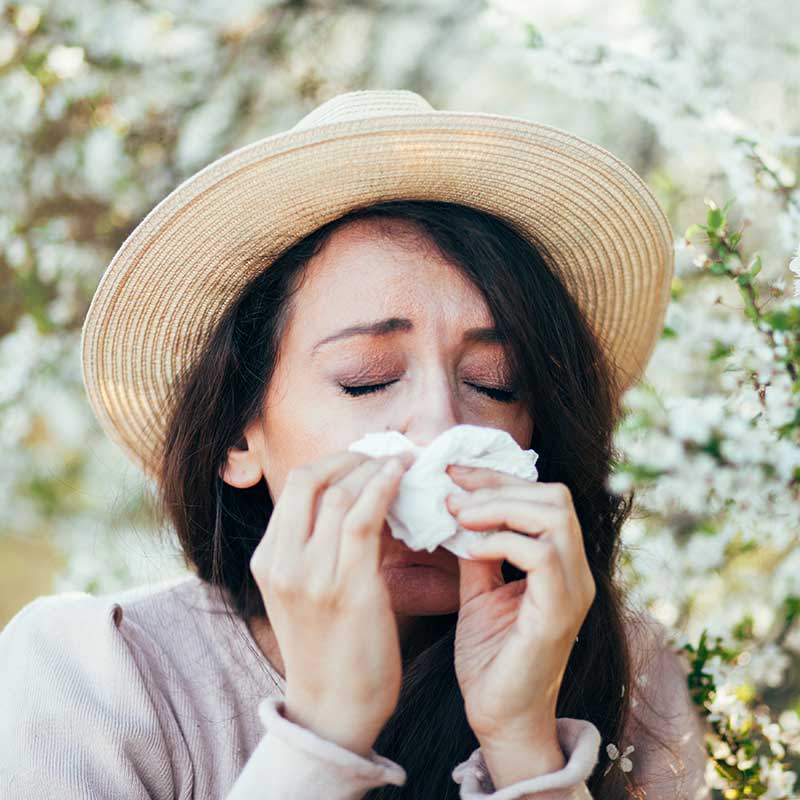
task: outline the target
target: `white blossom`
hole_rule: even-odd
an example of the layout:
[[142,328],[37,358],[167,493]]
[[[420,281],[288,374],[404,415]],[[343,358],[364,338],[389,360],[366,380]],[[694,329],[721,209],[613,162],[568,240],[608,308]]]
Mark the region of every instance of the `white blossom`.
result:
[[78,46],[73,47],[62,45],[57,45],[48,53],[47,60],[47,64],[50,68],[58,77],[63,79],[75,77],[85,69],[84,51],[82,47]]

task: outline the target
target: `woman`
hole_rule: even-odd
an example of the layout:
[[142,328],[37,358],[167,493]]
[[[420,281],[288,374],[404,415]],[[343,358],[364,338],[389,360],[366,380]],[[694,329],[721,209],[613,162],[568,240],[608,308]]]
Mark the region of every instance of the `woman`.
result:
[[[107,432],[156,480],[161,510],[177,534],[193,577],[98,599],[83,594],[40,598],[22,609],[0,638],[6,714],[2,724],[2,778],[22,796],[153,798],[538,798],[704,797],[702,730],[688,694],[682,666],[653,620],[626,607],[615,580],[619,531],[631,504],[607,490],[621,392],[641,374],[663,325],[671,271],[671,237],[662,213],[641,180],[606,151],[555,129],[502,116],[434,111],[419,95],[403,91],[347,92],[320,106],[289,131],[237,151],[207,167],[166,198],[127,240],[102,278],[84,326],[84,375],[90,400]],[[346,449],[368,431],[398,429],[420,446],[459,422],[500,428],[539,454],[537,483],[486,470],[447,471],[472,501],[447,507],[466,528],[504,528],[464,560],[443,549],[413,554],[426,568],[404,566],[412,551],[392,536],[384,519],[404,470]],[[631,772],[607,763],[606,745],[635,745]]]

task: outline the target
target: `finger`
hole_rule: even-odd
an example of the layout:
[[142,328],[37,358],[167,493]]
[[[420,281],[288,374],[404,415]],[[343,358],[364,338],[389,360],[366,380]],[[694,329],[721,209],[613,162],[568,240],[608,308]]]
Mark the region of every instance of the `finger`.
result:
[[565,572],[576,590],[582,581],[582,572],[588,569],[580,526],[575,518],[572,509],[532,501],[528,499],[512,499],[498,496],[482,504],[471,505],[455,512],[456,520],[464,527],[475,530],[486,530],[499,527],[504,527],[528,536],[540,536],[544,534],[553,541],[564,563]]
[[571,501],[571,494],[564,484],[556,482],[543,482],[536,480],[528,479],[484,468],[471,468],[462,472],[454,467],[447,467],[447,474],[456,485],[467,490],[476,490],[483,487],[493,488],[510,487],[517,487],[523,489],[528,489],[532,487],[540,501],[550,503],[557,503],[568,496]]
[[485,530],[493,528],[504,527],[524,535],[551,538],[559,554],[570,591],[577,597],[588,598],[588,588],[593,581],[583,542],[583,533],[571,505],[567,507],[533,502],[529,499],[513,500],[502,498],[462,510],[458,510],[455,515],[460,525],[473,530]]
[[349,511],[342,525],[336,574],[338,580],[349,580],[365,569],[369,569],[378,572],[381,552],[381,532],[388,510],[395,498],[406,467],[389,463],[382,466],[381,470],[368,482]]
[[480,486],[526,485],[534,481],[501,471],[483,467],[478,467],[456,464],[448,464],[444,471],[455,483],[462,484]]
[[462,607],[479,595],[496,590],[505,584],[505,579],[502,573],[502,561],[495,560],[485,561],[459,558],[459,606]]
[[374,457],[367,457],[365,461],[357,465],[334,481],[329,482],[329,486],[338,485],[352,493],[354,501],[372,475],[390,460],[400,461],[404,466],[409,466],[413,463],[414,457],[410,451],[404,451],[397,454],[390,454]]
[[365,486],[382,467],[387,458],[370,458],[358,465],[335,482],[326,487],[319,497],[318,510],[311,535],[305,547],[305,556],[310,570],[322,580],[330,582],[335,579],[343,521]]
[[543,502],[544,505],[552,506],[555,504],[542,501],[539,493],[531,491],[530,485],[526,487],[517,486],[485,487],[468,490],[456,491],[446,496],[446,504],[453,514],[458,510],[476,505],[480,506],[497,499],[520,500],[530,502]]
[[505,559],[527,573],[526,597],[541,612],[550,631],[556,639],[568,634],[576,624],[576,608],[579,604],[569,592],[560,555],[552,540],[546,538],[536,539],[512,532],[493,533],[473,549],[471,545],[469,551],[476,559]]
[[288,559],[294,561],[302,557],[302,549],[311,533],[316,515],[317,497],[330,483],[369,458],[362,454],[346,451],[334,453],[318,461],[298,466],[290,470],[273,511],[273,516],[277,516],[275,523],[270,522],[270,541],[267,545],[271,559]]

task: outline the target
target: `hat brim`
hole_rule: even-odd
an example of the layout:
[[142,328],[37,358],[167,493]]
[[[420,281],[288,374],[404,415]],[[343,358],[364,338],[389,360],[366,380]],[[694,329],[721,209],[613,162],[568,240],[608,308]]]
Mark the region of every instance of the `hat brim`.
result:
[[284,131],[233,151],[187,179],[158,204],[125,240],[101,278],[84,321],[81,340],[83,379],[91,407],[105,432],[144,470],[153,475],[167,423],[169,386],[194,360],[225,309],[248,281],[295,241],[351,209],[387,199],[428,199],[464,204],[505,219],[530,238],[585,313],[624,390],[642,374],[662,331],[674,267],[673,237],[668,220],[649,188],[632,169],[602,147],[562,130],[528,120],[479,112],[433,111],[336,122],[309,129]]

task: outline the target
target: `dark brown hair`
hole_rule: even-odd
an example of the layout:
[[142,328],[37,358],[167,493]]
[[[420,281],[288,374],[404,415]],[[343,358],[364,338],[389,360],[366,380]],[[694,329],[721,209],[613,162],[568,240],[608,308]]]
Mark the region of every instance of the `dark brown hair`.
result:
[[[187,565],[204,581],[223,588],[241,618],[267,617],[262,598],[250,571],[250,559],[267,526],[273,508],[265,483],[241,490],[224,483],[219,473],[231,446],[242,445],[243,432],[262,413],[279,346],[305,266],[337,228],[355,219],[404,220],[423,235],[482,292],[495,324],[505,336],[519,397],[536,423],[530,445],[538,454],[539,481],[564,483],[571,491],[596,587],[596,597],[573,648],[558,697],[557,716],[591,720],[602,734],[601,757],[587,785],[595,798],[629,797],[616,769],[603,776],[605,743],[620,741],[629,713],[631,662],[623,624],[623,596],[615,580],[620,528],[632,509],[632,495],[623,498],[607,489],[614,456],[612,436],[620,417],[619,388],[599,344],[569,293],[534,246],[509,223],[476,209],[445,202],[399,200],[357,209],[320,227],[284,252],[231,302],[197,361],[177,382],[158,478],[160,512],[176,531]],[[479,745],[467,722],[452,661],[457,613],[427,617],[403,648],[403,683],[398,707],[373,746],[377,752],[400,763],[409,775],[405,787],[385,786],[368,791],[366,798],[458,798],[458,788],[450,774]],[[525,577],[523,572],[505,561],[502,568],[507,581]]]

